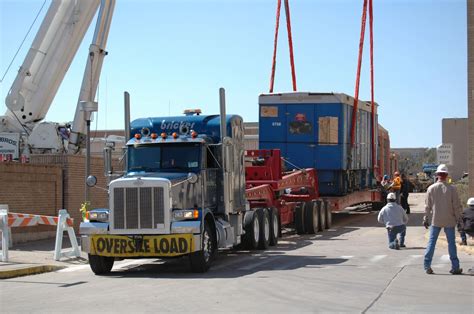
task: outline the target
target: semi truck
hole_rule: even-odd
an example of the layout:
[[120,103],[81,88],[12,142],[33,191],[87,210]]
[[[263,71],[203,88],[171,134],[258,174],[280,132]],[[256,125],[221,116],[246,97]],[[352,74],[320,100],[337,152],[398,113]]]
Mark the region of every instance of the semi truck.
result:
[[[284,227],[294,227],[298,234],[312,234],[331,227],[332,212],[342,210],[349,205],[364,202],[380,202],[380,192],[366,189],[342,196],[324,197],[320,196],[317,169],[311,167],[285,170],[280,148],[244,151],[244,133],[242,117],[235,115],[226,115],[225,104],[225,91],[220,89],[220,115],[202,115],[200,110],[186,110],[184,116],[144,118],[135,119],[127,128],[130,138],[126,146],[126,174],[109,182],[109,208],[91,210],[87,216],[87,220],[81,223],[82,250],[88,254],[90,266],[93,272],[98,275],[110,272],[116,259],[148,257],[165,257],[189,256],[191,271],[204,272],[209,269],[219,249],[224,248],[266,249],[272,245],[276,245]],[[110,154],[106,154],[106,172],[110,173]],[[95,177],[88,177],[88,186],[94,186],[96,181]]]

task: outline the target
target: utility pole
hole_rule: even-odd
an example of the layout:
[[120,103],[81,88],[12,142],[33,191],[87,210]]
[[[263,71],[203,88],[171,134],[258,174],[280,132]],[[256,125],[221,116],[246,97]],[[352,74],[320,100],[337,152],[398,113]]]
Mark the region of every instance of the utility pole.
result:
[[468,124],[468,161],[469,183],[469,197],[474,197],[474,0],[467,0],[467,42],[468,86]]

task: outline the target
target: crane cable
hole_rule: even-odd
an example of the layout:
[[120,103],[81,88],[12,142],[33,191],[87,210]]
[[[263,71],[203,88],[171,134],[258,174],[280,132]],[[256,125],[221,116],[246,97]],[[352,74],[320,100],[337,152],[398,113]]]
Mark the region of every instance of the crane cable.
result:
[[374,90],[374,76],[373,53],[373,0],[364,0],[361,25],[361,30],[359,46],[359,51],[356,78],[355,91],[351,125],[351,148],[353,148],[355,144],[355,135],[356,121],[358,110],[358,104],[360,80],[360,76],[362,61],[363,48],[367,13],[367,6],[369,10],[370,45],[370,66],[371,88],[371,147],[372,171],[375,171],[375,113]]
[[[292,78],[292,83],[293,91],[297,91],[296,82],[296,78],[294,61],[293,46],[291,30],[291,25],[289,4],[289,0],[284,0],[284,6],[286,18],[287,26],[288,39],[290,59],[291,70]],[[281,6],[281,0],[277,0],[276,22],[274,40],[274,45],[272,62],[272,66],[270,82],[270,87],[269,92],[273,94],[276,63],[277,43],[278,41],[279,25]]]
[[2,83],[10,69],[20,50],[28,36],[32,28],[40,14],[46,3],[46,0],[44,0],[43,4],[42,5],[33,21],[28,30],[22,41],[13,57],[5,72],[0,80],[0,83]]

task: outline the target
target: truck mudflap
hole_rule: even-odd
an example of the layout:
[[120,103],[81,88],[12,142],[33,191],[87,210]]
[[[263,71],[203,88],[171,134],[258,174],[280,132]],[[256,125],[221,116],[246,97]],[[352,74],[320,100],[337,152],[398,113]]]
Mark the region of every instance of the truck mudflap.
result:
[[174,257],[188,254],[200,250],[201,236],[198,234],[181,234],[159,235],[126,235],[95,234],[88,236],[82,236],[82,249],[89,254],[103,256],[128,258],[135,257]]

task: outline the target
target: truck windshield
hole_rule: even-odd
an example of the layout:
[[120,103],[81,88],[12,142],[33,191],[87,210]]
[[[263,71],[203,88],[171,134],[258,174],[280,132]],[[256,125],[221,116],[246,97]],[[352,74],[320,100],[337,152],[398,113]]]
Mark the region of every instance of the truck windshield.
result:
[[128,146],[128,172],[139,171],[155,172],[162,171],[196,171],[200,169],[201,149],[199,143],[194,143],[190,144],[172,144],[146,145]]

